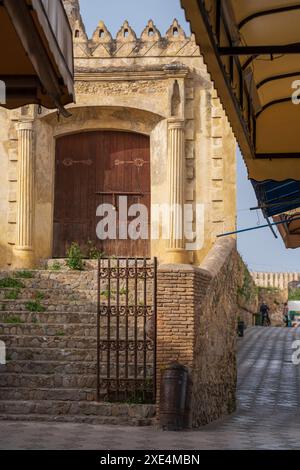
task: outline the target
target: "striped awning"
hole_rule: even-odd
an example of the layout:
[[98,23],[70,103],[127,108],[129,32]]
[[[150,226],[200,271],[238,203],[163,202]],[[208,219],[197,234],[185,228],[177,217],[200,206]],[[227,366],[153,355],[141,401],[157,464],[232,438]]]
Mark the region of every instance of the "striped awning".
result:
[[259,203],[259,207],[262,211],[266,218],[272,217],[276,215],[284,213],[300,207],[300,182],[295,180],[277,181],[267,181],[259,182],[252,180],[252,183]]
[[300,1],[278,0],[181,0],[207,67],[229,119],[245,160],[250,178],[256,181],[272,180],[276,181],[291,180],[300,180],[300,5]]

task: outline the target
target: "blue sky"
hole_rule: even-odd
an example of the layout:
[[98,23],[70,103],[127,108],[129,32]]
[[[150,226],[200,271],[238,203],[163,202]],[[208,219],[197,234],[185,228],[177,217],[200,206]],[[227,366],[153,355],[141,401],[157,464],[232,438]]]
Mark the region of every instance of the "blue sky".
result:
[[[80,0],[82,17],[85,23],[88,35],[91,36],[99,21],[103,20],[110,31],[114,36],[126,18],[136,32],[138,36],[145,27],[149,19],[153,20],[162,34],[166,32],[174,18],[178,19],[184,29],[189,33],[189,26],[185,20],[184,13],[180,6],[180,0]],[[299,250],[286,250],[281,239],[276,240],[269,229],[262,229],[240,235],[238,239],[239,250],[250,269],[260,271],[298,271]],[[247,172],[239,151],[237,155],[238,177],[238,222],[239,228],[253,227],[264,223],[262,215],[250,212],[249,208],[257,205],[253,189],[247,178]]]

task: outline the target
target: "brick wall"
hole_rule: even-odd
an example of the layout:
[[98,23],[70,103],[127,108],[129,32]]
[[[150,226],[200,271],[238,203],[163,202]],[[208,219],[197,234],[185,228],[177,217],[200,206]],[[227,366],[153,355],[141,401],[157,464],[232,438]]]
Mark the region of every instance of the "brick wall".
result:
[[228,239],[218,242],[208,255],[201,267],[165,265],[160,267],[158,277],[158,326],[157,349],[158,380],[164,367],[171,362],[177,361],[189,367],[190,373],[190,384],[188,410],[188,422],[190,426],[197,427],[208,423],[235,410],[236,371],[236,332],[238,312],[237,293],[241,280],[240,259],[236,249],[236,244],[234,240]]

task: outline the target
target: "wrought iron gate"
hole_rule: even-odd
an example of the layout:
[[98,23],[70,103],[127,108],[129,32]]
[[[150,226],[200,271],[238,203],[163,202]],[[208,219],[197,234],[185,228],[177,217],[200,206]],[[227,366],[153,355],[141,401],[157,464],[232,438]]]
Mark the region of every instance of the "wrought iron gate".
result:
[[156,395],[156,354],[157,306],[156,302],[157,294],[157,259],[136,258],[134,259],[119,258],[115,259],[100,259],[98,267],[98,299],[97,334],[97,399],[114,402],[155,403]]

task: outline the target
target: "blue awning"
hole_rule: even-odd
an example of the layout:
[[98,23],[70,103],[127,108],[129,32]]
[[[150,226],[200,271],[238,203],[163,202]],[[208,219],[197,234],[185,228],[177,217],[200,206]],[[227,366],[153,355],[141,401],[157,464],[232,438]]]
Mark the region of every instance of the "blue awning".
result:
[[266,218],[272,217],[279,214],[287,212],[300,207],[300,181],[292,180],[286,180],[281,182],[271,181],[266,181],[260,182],[253,180],[251,180],[258,200],[259,206],[262,210]]

